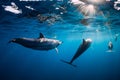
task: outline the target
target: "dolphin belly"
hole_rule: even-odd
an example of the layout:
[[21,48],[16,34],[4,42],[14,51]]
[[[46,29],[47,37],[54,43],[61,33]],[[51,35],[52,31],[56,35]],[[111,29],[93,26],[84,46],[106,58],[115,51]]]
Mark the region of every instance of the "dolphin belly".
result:
[[44,45],[40,44],[42,45],[38,44],[40,45],[29,47],[36,50],[50,50],[55,48],[56,47],[51,44],[47,45]]
[[44,42],[43,42],[29,41],[24,41],[26,42],[22,42],[21,45],[25,47],[37,50],[48,50],[53,49],[57,46],[52,43]]

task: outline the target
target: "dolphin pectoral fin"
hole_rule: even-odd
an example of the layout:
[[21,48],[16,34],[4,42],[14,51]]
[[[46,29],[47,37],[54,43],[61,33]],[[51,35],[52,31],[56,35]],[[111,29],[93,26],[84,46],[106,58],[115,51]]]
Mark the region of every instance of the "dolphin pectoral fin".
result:
[[45,37],[41,32],[38,38],[38,39],[41,38],[45,38]]
[[58,53],[58,49],[56,48],[55,47],[56,53]]
[[61,61],[70,65],[74,67],[78,67],[70,62],[64,61],[66,60],[61,60]]

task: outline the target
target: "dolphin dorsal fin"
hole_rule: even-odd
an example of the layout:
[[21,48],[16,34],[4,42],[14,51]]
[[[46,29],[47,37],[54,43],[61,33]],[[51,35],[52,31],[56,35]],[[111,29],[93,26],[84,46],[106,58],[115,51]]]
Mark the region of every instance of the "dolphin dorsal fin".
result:
[[45,38],[45,37],[41,32],[38,39],[41,38]]
[[83,45],[85,43],[85,39],[83,39]]

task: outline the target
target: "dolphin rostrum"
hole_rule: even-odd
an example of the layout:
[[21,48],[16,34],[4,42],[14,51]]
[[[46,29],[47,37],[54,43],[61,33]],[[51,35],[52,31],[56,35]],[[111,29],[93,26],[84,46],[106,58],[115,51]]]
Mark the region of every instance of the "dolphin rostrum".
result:
[[62,60],[61,61],[72,65],[72,66],[76,67],[77,66],[72,64],[74,60],[75,60],[84,52],[90,47],[92,40],[91,39],[87,39],[85,40],[84,38],[82,43],[83,44],[81,44],[73,57],[70,62],[69,62]]
[[36,50],[48,50],[55,49],[58,54],[58,49],[57,48],[62,42],[58,40],[45,38],[43,34],[41,32],[39,38],[15,38],[9,41],[10,44],[12,42],[17,43],[25,47],[30,48]]

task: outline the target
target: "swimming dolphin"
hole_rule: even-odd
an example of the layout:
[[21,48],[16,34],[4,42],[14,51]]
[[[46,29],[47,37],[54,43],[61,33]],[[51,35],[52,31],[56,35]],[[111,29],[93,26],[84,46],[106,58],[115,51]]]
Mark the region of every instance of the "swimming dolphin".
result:
[[119,34],[115,34],[115,41],[119,40],[118,39]]
[[58,40],[45,38],[45,37],[41,32],[39,38],[16,38],[9,41],[9,43],[14,42],[12,43],[17,43],[25,47],[30,48],[36,50],[48,50],[55,49],[58,54],[58,49],[57,48],[62,42]]
[[91,39],[87,39],[85,40],[84,38],[82,43],[83,44],[81,44],[73,57],[70,62],[69,62],[62,60],[61,61],[72,65],[72,66],[76,67],[77,66],[72,64],[74,60],[75,60],[84,52],[90,47],[92,40]]
[[110,41],[109,40],[108,47],[108,51],[106,52],[114,52],[112,51],[113,47],[113,43]]
[[108,49],[111,50],[113,49],[113,45],[111,41],[108,43]]

